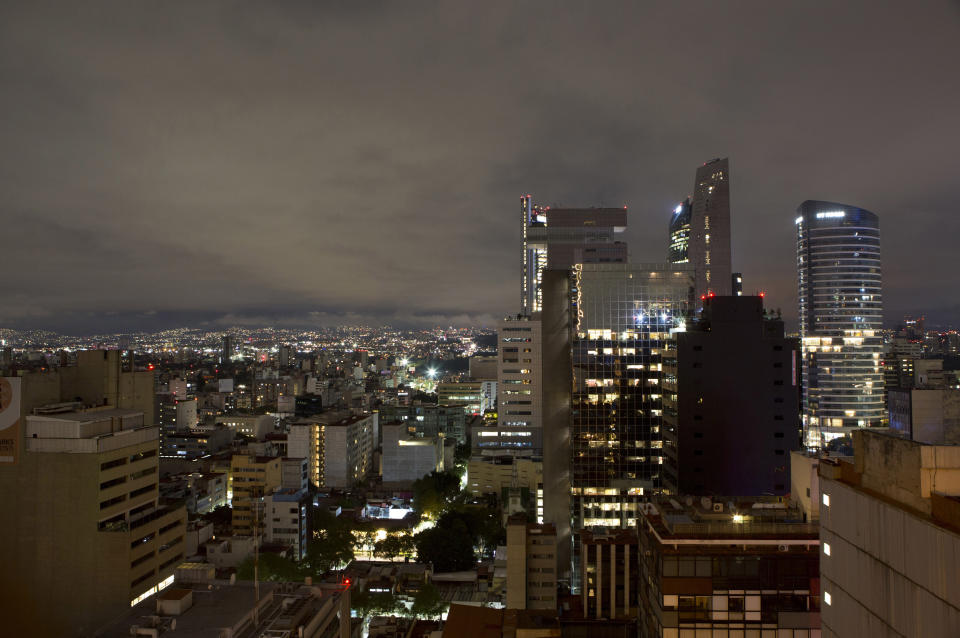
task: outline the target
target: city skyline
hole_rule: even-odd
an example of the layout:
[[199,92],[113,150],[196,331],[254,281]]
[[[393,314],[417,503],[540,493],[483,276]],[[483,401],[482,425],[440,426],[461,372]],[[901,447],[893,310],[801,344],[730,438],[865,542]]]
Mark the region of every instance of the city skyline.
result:
[[1,286],[0,326],[80,333],[193,326],[389,323],[400,325],[486,325],[514,311],[519,240],[515,236],[516,197],[533,192],[543,205],[629,207],[628,242],[632,263],[661,260],[671,212],[691,190],[691,169],[714,157],[730,157],[733,270],[744,274],[744,294],[764,290],[771,308],[781,308],[789,327],[796,327],[792,221],[797,204],[808,199],[855,202],[883,218],[886,325],[909,313],[927,315],[929,325],[960,324],[960,306],[947,295],[956,264],[951,239],[957,235],[951,153],[960,89],[944,80],[960,36],[960,13],[955,4],[932,2],[910,14],[872,5],[765,7],[742,13],[707,4],[649,8],[614,6],[583,21],[576,10],[555,14],[538,6],[494,7],[484,21],[459,8],[236,7],[225,5],[146,11],[118,4],[98,4],[73,17],[32,5],[4,8],[0,29],[5,55],[0,80],[8,97],[0,107],[0,133],[8,143],[0,167],[8,264],[24,263]]

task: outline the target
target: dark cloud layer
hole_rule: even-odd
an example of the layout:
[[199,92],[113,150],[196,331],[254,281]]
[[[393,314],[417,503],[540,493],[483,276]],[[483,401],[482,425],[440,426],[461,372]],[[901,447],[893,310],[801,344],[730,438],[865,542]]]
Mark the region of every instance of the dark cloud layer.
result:
[[922,311],[942,322],[959,321],[957,151],[960,142],[960,11],[956,2],[870,2],[344,3],[292,2],[0,4],[0,215],[5,276],[0,284],[0,325],[82,331],[177,324],[271,321],[285,324],[375,319],[405,323],[490,321],[516,309],[518,294],[518,196],[529,191],[543,203],[629,205],[632,260],[658,261],[665,256],[668,211],[691,190],[696,165],[715,156],[731,157],[735,268],[745,272],[747,290],[766,290],[772,305],[795,317],[794,210],[804,198],[827,199],[866,207],[881,216],[887,319]]

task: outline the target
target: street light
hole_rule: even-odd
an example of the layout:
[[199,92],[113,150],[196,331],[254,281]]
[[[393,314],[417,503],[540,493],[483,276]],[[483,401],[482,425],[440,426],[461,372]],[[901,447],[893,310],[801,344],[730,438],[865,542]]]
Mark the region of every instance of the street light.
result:
[[429,368],[427,372],[428,376],[432,379],[436,378],[437,373],[437,369],[435,368]]

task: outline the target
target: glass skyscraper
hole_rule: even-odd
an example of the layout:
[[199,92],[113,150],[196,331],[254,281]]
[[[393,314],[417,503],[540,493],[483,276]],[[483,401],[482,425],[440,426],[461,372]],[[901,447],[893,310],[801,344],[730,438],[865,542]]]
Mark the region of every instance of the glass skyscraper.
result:
[[688,197],[684,202],[677,205],[671,217],[669,229],[669,237],[670,243],[668,253],[668,262],[673,263],[689,263],[689,245],[691,218],[691,201]]
[[592,527],[635,527],[639,503],[662,487],[663,440],[661,430],[663,421],[662,358],[664,351],[675,346],[674,332],[685,329],[693,308],[694,271],[691,265],[655,264],[577,264],[571,274],[571,320],[574,324],[572,350],[573,386],[570,442],[573,529]]
[[799,315],[802,359],[804,439],[807,446],[820,447],[832,439],[848,434],[854,427],[880,426],[884,419],[884,383],[880,365],[883,353],[881,275],[879,224],[877,215],[861,208],[831,202],[808,200],[799,205],[796,218]]

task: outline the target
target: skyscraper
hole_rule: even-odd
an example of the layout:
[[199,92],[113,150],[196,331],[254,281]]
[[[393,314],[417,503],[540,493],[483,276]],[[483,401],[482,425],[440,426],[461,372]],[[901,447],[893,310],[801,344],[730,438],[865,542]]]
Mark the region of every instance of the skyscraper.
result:
[[692,200],[688,197],[685,201],[677,205],[672,215],[669,230],[669,237],[670,243],[668,253],[668,262],[673,263],[689,263],[689,248]]
[[856,207],[831,202],[808,200],[799,206],[796,217],[799,315],[802,357],[804,439],[808,446],[820,446],[859,427],[882,425],[884,414],[884,384],[879,362],[883,354],[880,245],[878,217],[873,213]]
[[521,315],[529,315],[542,309],[542,288],[543,272],[547,269],[567,269],[576,263],[623,263],[627,261],[627,244],[616,239],[625,232],[627,224],[627,208],[592,208],[566,209],[534,206],[531,194],[521,198],[522,228],[522,242]]
[[[670,254],[669,258],[672,263],[692,263],[696,269],[695,298],[700,299],[709,295],[725,296],[731,294],[731,244],[728,158],[710,160],[697,169],[692,200],[678,206],[671,221]],[[686,236],[686,244],[684,247],[684,232]]]
[[570,441],[572,509],[574,529],[597,526],[616,527],[635,527],[641,501],[662,488],[663,441],[662,358],[665,350],[674,347],[674,333],[685,329],[693,304],[693,274],[691,266],[664,264],[588,264],[575,266],[571,278],[571,319],[575,322],[572,349],[573,387]]

